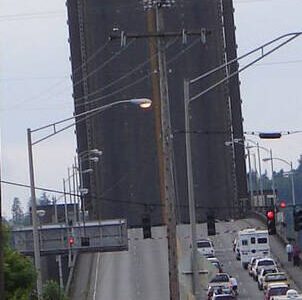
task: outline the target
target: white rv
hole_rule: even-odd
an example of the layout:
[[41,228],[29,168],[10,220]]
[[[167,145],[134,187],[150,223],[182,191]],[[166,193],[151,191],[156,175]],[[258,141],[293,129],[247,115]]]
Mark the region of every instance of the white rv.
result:
[[241,263],[244,268],[247,268],[248,264],[251,260],[252,257],[268,257],[270,254],[269,239],[268,230],[260,230],[253,228],[248,228],[238,232],[237,243],[237,252],[239,250]]

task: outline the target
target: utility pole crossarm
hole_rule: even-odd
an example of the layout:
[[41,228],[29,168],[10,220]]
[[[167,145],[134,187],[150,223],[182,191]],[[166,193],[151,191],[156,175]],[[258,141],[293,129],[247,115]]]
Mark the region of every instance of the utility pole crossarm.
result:
[[185,35],[190,36],[205,36],[205,37],[211,34],[211,31],[204,28],[201,28],[201,30],[189,30],[183,29],[182,31],[176,32],[166,32],[162,30],[162,31],[154,33],[130,33],[126,34],[123,30],[121,34],[112,34],[108,37],[112,40],[127,38],[137,38],[159,38],[176,37],[180,37]]

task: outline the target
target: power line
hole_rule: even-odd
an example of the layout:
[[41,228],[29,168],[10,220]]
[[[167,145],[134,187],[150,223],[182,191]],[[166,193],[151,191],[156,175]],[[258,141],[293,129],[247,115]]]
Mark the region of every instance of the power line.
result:
[[[106,94],[100,97],[91,100],[87,103],[91,104],[95,103],[117,94],[131,87],[136,85],[144,80],[148,78],[152,75],[152,72],[148,72],[147,74],[133,82],[123,87],[108,94]],[[192,47],[198,43],[200,43],[200,41],[196,40],[188,46],[170,59],[170,60],[167,61],[167,64],[169,64],[173,62],[177,59],[187,51],[192,48]],[[81,103],[76,106],[79,107],[85,105],[85,103]]]
[[83,81],[87,79],[92,75],[101,70],[113,60],[117,57],[133,43],[135,42],[135,39],[132,40],[132,41],[128,43],[125,47],[122,48],[112,56],[108,59],[101,65],[99,66],[89,73],[84,77],[83,77],[78,81],[74,83],[73,82],[73,87],[77,86],[78,85],[83,82]]
[[60,79],[60,80],[64,79],[68,79],[70,77],[68,76],[40,76],[42,77],[36,76],[38,77],[0,77],[0,80],[5,82],[16,81],[22,81],[39,80],[55,80]]
[[88,59],[78,66],[74,68],[73,73],[77,73],[83,66],[87,66],[88,63],[99,54],[107,47],[110,41],[110,39],[108,39],[105,44],[104,44],[97,49],[89,58],[88,56]]
[[[22,100],[18,103],[9,108],[10,109],[13,109],[17,107],[26,102],[31,101],[31,102],[37,99],[41,100],[41,97],[45,97],[48,92],[49,95],[43,100],[48,99],[52,96],[56,96],[60,94],[66,90],[66,87],[62,88],[53,95],[50,94],[54,89],[66,83],[66,81],[59,81],[34,96],[26,98]],[[107,47],[110,41],[108,38],[107,42],[100,47],[84,62],[73,70],[74,73],[76,73],[84,66],[99,54]],[[9,110],[7,109],[5,109],[5,110]]]
[[26,20],[37,19],[54,17],[58,17],[65,16],[65,12],[61,11],[48,11],[50,12],[31,13],[18,14],[4,15],[0,15],[0,22],[5,21],[13,21]]
[[[93,199],[106,201],[112,203],[124,203],[130,205],[143,206],[164,207],[165,205],[161,203],[145,203],[137,201],[132,201],[114,198],[108,197],[101,196],[97,197],[90,197]],[[81,197],[81,195],[70,192],[66,192],[54,189],[48,188],[39,187],[35,187],[36,191],[37,190],[54,193],[64,195],[69,195],[79,197]],[[206,209],[204,208],[213,209],[232,209],[235,207],[233,206],[210,206],[196,205],[196,209]],[[30,186],[26,184],[19,183],[3,180],[1,180],[1,183],[27,188],[30,188]],[[179,204],[178,207],[181,208],[189,208],[189,204]],[[119,183],[123,178],[125,175],[120,178],[116,184],[120,184]]]
[[[158,55],[158,52],[156,53],[133,69],[129,72],[126,73],[117,79],[113,81],[105,86],[92,92],[87,94],[86,96],[91,96],[103,91],[115,84],[130,76],[134,73],[143,68],[146,64],[150,62],[150,60]],[[172,42],[167,44],[167,48],[168,48],[176,42],[178,38],[175,38]],[[85,98],[84,96],[75,99],[75,102],[77,102]]]

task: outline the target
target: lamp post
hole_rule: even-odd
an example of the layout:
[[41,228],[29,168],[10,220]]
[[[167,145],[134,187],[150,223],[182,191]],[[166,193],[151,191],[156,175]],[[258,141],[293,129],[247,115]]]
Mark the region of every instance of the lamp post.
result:
[[[189,207],[192,247],[192,256],[193,264],[192,262],[193,279],[195,290],[195,295],[197,300],[200,299],[200,290],[199,273],[197,265],[196,227],[195,208],[195,204],[193,186],[192,169],[191,162],[192,164],[191,152],[189,124],[189,103],[203,96],[217,87],[224,83],[226,83],[232,78],[266,57],[273,53],[285,45],[302,35],[302,32],[290,32],[267,42],[259,47],[256,48],[217,67],[191,80],[185,79],[184,82],[184,101],[185,115],[186,149],[187,178],[188,184]],[[240,60],[258,52],[260,52],[260,56],[256,58],[245,66],[230,73],[222,79],[215,83],[190,98],[190,85],[215,73],[221,70],[225,70],[229,66],[236,63]],[[285,39],[286,39],[285,41],[278,43],[275,47],[274,44]],[[270,48],[267,52],[263,52],[266,48]],[[237,194],[234,196],[237,198]],[[234,140],[233,135],[232,138]]]
[[272,156],[272,150],[262,146],[261,147],[257,141],[257,143],[252,140],[248,140],[250,139],[247,140],[255,145],[253,146],[248,146],[251,148],[257,147],[258,161],[259,170],[260,176],[260,188],[262,197],[264,197],[263,190],[263,183],[261,173],[262,175],[261,168],[261,162],[260,149],[262,149],[269,153],[271,162],[272,183],[272,187],[274,203],[276,200],[275,184],[274,177],[274,172]]
[[[261,160],[260,149],[264,150],[269,153],[270,157],[271,164],[272,182],[273,200],[275,203],[276,199],[276,193],[275,189],[274,172],[272,154],[272,149],[267,148],[259,145],[259,143],[249,139],[245,139],[249,142],[253,143],[254,145],[249,146],[248,142],[246,148],[248,153],[249,173],[250,177],[249,175],[250,184],[249,182],[251,194],[251,199],[253,199],[252,179],[251,174],[251,172],[250,151],[249,150],[255,147],[257,148],[258,160],[258,165],[260,176],[260,189],[262,197],[263,200],[264,198],[263,185],[261,167]],[[240,139],[234,139],[234,143],[238,143],[244,145]],[[267,133],[266,135],[271,137],[272,139],[272,135],[271,133]],[[231,142],[226,142],[226,146],[227,145]],[[273,134],[274,137],[278,135],[274,134]]]
[[268,158],[264,158],[263,161],[269,161],[270,159],[271,163],[273,160],[278,160],[283,162],[289,166],[290,166],[290,173],[292,196],[292,202],[293,208],[296,204],[295,192],[294,179],[294,174],[293,170],[292,161],[289,162],[285,160],[280,158],[270,156],[272,157]]
[[[237,139],[233,139],[233,141],[227,141],[225,142],[225,146],[233,146],[234,144],[235,143],[240,145],[245,146],[245,147],[247,151],[248,164],[249,172],[249,183],[248,183],[250,195],[250,203],[252,204],[254,197],[254,192],[252,176],[252,171],[251,162],[250,155],[251,157],[250,150],[253,146],[249,146],[248,142],[246,146],[245,145],[243,141],[244,141],[244,139],[240,139],[236,138]],[[234,150],[234,147],[233,148]]]
[[[88,192],[89,190],[88,189],[84,189],[83,184],[83,174],[87,174],[92,172],[93,170],[92,168],[88,169],[82,170],[83,164],[84,161],[88,161],[96,163],[98,163],[99,159],[99,157],[103,155],[103,151],[96,149],[92,149],[90,150],[86,150],[78,154],[78,167],[75,167],[78,173],[79,177],[79,186],[78,186],[80,194],[81,205],[81,209],[83,222],[84,236],[86,236],[85,219],[85,196]],[[92,155],[96,155],[97,156],[92,156]],[[82,191],[85,190],[85,192]]]
[[[38,300],[41,300],[42,294],[42,283],[41,266],[40,249],[38,231],[37,213],[37,209],[35,187],[34,169],[33,154],[33,146],[73,126],[77,123],[82,121],[92,116],[96,113],[99,113],[103,111],[111,108],[118,105],[123,104],[132,104],[139,105],[143,109],[151,107],[152,102],[150,99],[142,98],[143,99],[138,99],[122,100],[113,102],[90,110],[80,113],[68,118],[49,124],[33,130],[29,128],[27,130],[28,153],[29,163],[29,172],[31,192],[32,217],[33,231],[34,252],[35,266],[37,274],[37,288]],[[53,128],[53,133],[47,135],[33,142],[32,139],[32,134],[34,133],[49,128]],[[57,129],[57,126],[65,123],[72,120],[75,120],[75,122],[64,127],[60,129]]]

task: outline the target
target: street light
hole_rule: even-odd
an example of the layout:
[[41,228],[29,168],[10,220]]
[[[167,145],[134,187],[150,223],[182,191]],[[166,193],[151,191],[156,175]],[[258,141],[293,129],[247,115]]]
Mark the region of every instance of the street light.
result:
[[249,174],[249,182],[248,187],[249,185],[250,199],[250,205],[252,204],[254,197],[254,192],[252,176],[252,171],[250,155],[250,149],[253,147],[248,144],[245,146],[244,141],[244,139],[240,139],[236,138],[232,140],[234,141],[227,141],[225,142],[225,146],[233,146],[234,144],[235,143],[246,147],[248,160]]
[[[252,140],[247,140],[250,142],[254,144],[254,146],[250,146],[250,148],[252,148],[256,147],[257,149],[258,156],[258,160],[260,179],[260,188],[262,196],[263,197],[264,197],[263,190],[263,185],[261,173],[261,162],[260,149],[262,149],[269,153],[271,162],[272,183],[273,197],[274,204],[277,198],[276,195],[275,187],[274,174],[273,162],[272,157],[272,149],[269,149],[265,147],[259,145],[259,143]],[[266,137],[271,136],[275,136],[275,133],[265,133],[265,135]],[[262,134],[264,134],[263,132]]]
[[[193,186],[192,163],[191,153],[190,134],[189,127],[190,129],[189,118],[189,104],[193,101],[200,98],[222,84],[227,82],[232,78],[266,57],[293,40],[302,35],[302,32],[290,32],[273,39],[254,49],[219,66],[209,71],[198,76],[191,80],[187,79],[184,80],[184,97],[185,119],[186,145],[186,153],[187,175],[188,186],[189,206],[190,221],[192,245],[192,261],[193,279],[195,290],[195,295],[198,300],[201,296],[198,265],[197,259],[196,230],[195,203]],[[221,70],[227,70],[227,76],[191,97],[190,96],[190,85],[215,73]],[[230,74],[228,66],[236,64],[240,60],[256,53],[260,51],[260,56],[240,69],[237,69]],[[284,41],[279,43],[275,46],[272,45],[284,39],[287,39]],[[270,49],[266,53],[265,51],[266,47]],[[236,190],[237,188],[237,183],[235,179]],[[234,196],[237,198],[237,191]]]
[[[150,108],[152,104],[152,100],[145,98],[139,99],[133,99],[116,101],[93,109],[80,113],[68,118],[43,126],[33,130],[29,128],[27,130],[28,153],[29,161],[29,172],[31,192],[32,216],[33,231],[34,249],[35,266],[37,274],[37,289],[38,299],[41,300],[42,294],[42,283],[41,266],[40,249],[38,231],[37,212],[37,208],[35,188],[34,168],[33,157],[33,151],[32,147],[37,144],[73,126],[77,123],[82,121],[94,115],[94,113],[98,113],[106,110],[115,106],[122,104],[134,104],[139,106],[143,109]],[[53,133],[47,135],[33,142],[32,139],[32,133],[34,133],[49,128],[53,128]],[[72,120],[76,121],[72,124],[67,125],[61,129],[57,129],[57,126]]]
[[295,194],[294,179],[294,175],[292,161],[289,162],[283,159],[275,157],[271,157],[269,158],[265,158],[263,159],[264,163],[266,161],[278,160],[283,162],[289,166],[290,166],[290,173],[292,194],[292,203],[294,208],[296,204]]

